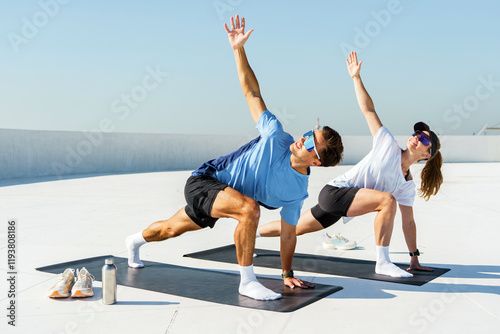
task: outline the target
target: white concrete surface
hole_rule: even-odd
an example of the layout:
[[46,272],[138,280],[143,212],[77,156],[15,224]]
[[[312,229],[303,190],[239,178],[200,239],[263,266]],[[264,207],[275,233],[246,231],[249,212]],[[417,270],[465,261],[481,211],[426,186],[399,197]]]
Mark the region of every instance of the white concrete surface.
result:
[[[450,272],[420,287],[296,271],[297,276],[318,283],[344,286],[343,290],[293,313],[275,313],[222,305],[120,286],[118,290],[118,305],[103,306],[100,300],[100,283],[96,283],[96,296],[87,300],[50,300],[45,293],[55,281],[56,275],[34,271],[35,267],[106,254],[125,256],[124,238],[157,220],[169,217],[184,205],[183,185],[190,172],[159,172],[143,174],[105,175],[62,180],[52,177],[29,179],[0,180],[0,306],[0,333],[230,333],[457,333],[497,333],[500,327],[500,262],[498,257],[500,167],[500,163],[474,164],[444,164],[445,181],[439,194],[428,202],[417,198],[415,208],[421,262],[425,265],[450,268]],[[141,251],[143,259],[192,267],[237,272],[237,266],[182,257],[186,253],[207,249],[232,243],[235,222],[224,218],[212,229],[188,233],[178,238],[144,246]],[[359,248],[351,251],[327,251],[321,248],[321,233],[299,236],[296,252],[338,256],[360,259],[374,259],[373,214],[354,219],[346,225],[339,223],[330,228],[329,232],[340,232],[359,243]],[[7,220],[17,218],[18,243],[17,327],[7,325],[6,239]],[[310,180],[310,196],[304,207],[312,207],[323,185],[332,178],[346,171],[350,165],[331,168],[314,168]],[[391,246],[391,256],[394,262],[409,262],[398,214]],[[256,247],[278,250],[280,241],[276,238],[259,238]],[[256,268],[257,275],[279,277],[280,269]],[[263,210],[261,223],[278,218],[278,212]],[[176,284],[174,277],[164,284]]]
[[[250,140],[252,136],[154,134],[118,133],[108,132],[112,129],[102,125],[99,130],[83,132],[17,130],[0,129],[0,179],[35,177],[42,176],[61,176],[85,174],[126,173],[184,170],[194,169],[204,162],[233,151]],[[500,136],[443,136],[441,139],[444,162],[500,162]],[[343,165],[356,164],[371,150],[372,140],[371,136],[343,136],[345,151]],[[405,147],[410,134],[406,136],[396,136],[400,146]],[[255,131],[255,137],[259,134]]]

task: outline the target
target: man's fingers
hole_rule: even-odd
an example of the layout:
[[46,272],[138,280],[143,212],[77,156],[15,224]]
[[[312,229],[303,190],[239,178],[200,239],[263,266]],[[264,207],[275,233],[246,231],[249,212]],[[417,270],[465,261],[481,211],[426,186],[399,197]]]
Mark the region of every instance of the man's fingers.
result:
[[248,39],[250,35],[254,30],[252,29],[253,30],[249,30],[245,35],[245,39]]
[[315,286],[315,284],[310,282],[304,281],[303,282],[304,284],[311,288],[314,288]]
[[416,267],[418,268],[414,268],[418,271],[426,271],[431,272],[429,271],[434,271],[434,269],[426,267]]
[[302,288],[306,287],[305,286],[302,281],[297,279],[295,283],[296,285],[297,286]]
[[419,266],[415,266],[417,267],[410,267],[406,270],[408,271],[412,270],[419,271],[426,271],[430,272],[435,270],[432,268],[425,267]]
[[303,281],[299,279],[293,278],[289,279],[286,279],[285,281],[285,285],[291,288],[298,287],[306,289],[309,288],[314,288],[315,286],[314,284],[309,282]]
[[315,284],[307,281],[300,281],[302,285],[301,287],[304,288],[314,288],[315,286]]
[[232,16],[230,19],[231,26],[231,30],[234,30],[235,28],[234,22],[234,18]]
[[240,16],[236,15],[236,29],[239,29],[240,27],[240,22],[239,17]]
[[224,27],[227,33],[230,33],[230,31],[226,23],[224,23]]
[[245,21],[244,17],[242,17],[241,22],[241,28],[244,29],[245,27]]

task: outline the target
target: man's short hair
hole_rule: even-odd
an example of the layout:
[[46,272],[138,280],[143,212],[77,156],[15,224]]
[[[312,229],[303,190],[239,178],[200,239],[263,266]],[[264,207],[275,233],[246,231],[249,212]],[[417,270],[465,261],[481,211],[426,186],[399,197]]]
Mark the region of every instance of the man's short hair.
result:
[[344,148],[341,137],[338,132],[327,126],[323,126],[322,133],[324,138],[328,146],[320,152],[321,164],[326,167],[331,166],[336,166],[342,161]]

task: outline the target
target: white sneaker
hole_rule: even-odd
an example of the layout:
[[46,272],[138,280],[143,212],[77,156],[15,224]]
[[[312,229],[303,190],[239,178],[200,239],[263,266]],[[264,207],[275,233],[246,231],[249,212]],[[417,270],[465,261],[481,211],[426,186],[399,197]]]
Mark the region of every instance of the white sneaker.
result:
[[87,269],[84,267],[80,270],[77,269],[77,280],[72,289],[72,293],[71,297],[90,297],[94,296],[93,288],[93,284],[94,276],[89,273]]
[[64,298],[69,297],[73,286],[75,283],[74,269],[68,267],[63,273],[58,276],[58,281],[52,287],[49,291],[48,296],[50,298]]
[[340,235],[340,233],[338,234],[334,234],[331,236],[326,232],[325,231],[323,238],[323,247],[326,249],[332,249],[347,250],[354,249],[357,245],[355,241],[350,241],[346,238]]

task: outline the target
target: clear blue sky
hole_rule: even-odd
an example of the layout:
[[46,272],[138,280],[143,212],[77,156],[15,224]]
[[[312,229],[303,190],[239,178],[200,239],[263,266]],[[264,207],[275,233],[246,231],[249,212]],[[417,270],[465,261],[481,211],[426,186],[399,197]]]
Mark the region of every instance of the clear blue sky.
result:
[[[114,132],[256,134],[255,129],[238,82],[233,56],[223,25],[234,13],[246,17],[247,27],[255,30],[246,45],[247,55],[261,86],[261,91],[268,108],[282,119],[285,129],[297,136],[313,127],[318,116],[322,125],[330,125],[345,135],[370,135],[357,105],[351,80],[345,68],[346,49],[354,48],[363,63],[361,74],[382,121],[395,134],[411,134],[413,123],[420,120],[428,122],[441,134],[473,134],[486,123],[492,125],[500,121],[500,27],[498,23],[499,1],[263,1],[259,0],[135,1],[60,0],[20,1],[0,0],[0,128],[80,131],[98,129],[103,120],[111,124]],[[154,78],[149,72],[160,71]]]

